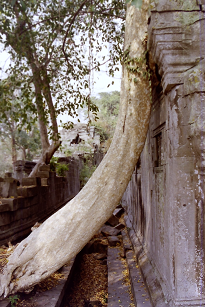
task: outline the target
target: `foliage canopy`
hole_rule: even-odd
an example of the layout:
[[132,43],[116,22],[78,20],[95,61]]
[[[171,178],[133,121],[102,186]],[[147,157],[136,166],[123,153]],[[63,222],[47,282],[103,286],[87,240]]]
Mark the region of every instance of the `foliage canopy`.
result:
[[[43,120],[49,125],[52,131],[55,125],[51,112],[55,111],[55,117],[65,112],[72,116],[77,116],[77,108],[87,105],[90,110],[95,114],[97,110],[90,100],[90,74],[92,70],[100,70],[101,63],[108,62],[109,75],[114,75],[114,71],[118,69],[117,65],[121,56],[123,39],[125,7],[123,1],[96,0],[78,1],[65,0],[35,1],[35,0],[27,2],[16,0],[11,1],[3,0],[0,7],[1,12],[0,17],[0,42],[4,44],[5,48],[11,55],[11,63],[7,73],[18,77],[23,83],[25,89],[32,91],[35,77],[41,80],[40,92],[36,93],[36,104],[39,105]],[[106,47],[108,51],[108,56],[103,55],[99,57],[100,52]],[[53,107],[48,102],[49,95],[51,95]],[[51,121],[48,120],[50,114]]]

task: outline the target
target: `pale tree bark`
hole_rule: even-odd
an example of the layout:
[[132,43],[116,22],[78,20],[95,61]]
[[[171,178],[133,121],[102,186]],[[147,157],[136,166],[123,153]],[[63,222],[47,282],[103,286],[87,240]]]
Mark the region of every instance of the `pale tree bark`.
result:
[[[150,110],[150,97],[149,80],[130,73],[125,64],[123,71],[121,94],[121,103],[118,121],[112,143],[105,157],[86,185],[77,196],[56,213],[49,218],[38,228],[19,244],[10,257],[4,271],[0,276],[0,294],[7,295],[26,288],[35,284],[47,277],[58,269],[77,254],[105,222],[109,218],[116,206],[119,202],[126,188],[145,142],[149,122]],[[142,9],[137,9],[133,6],[129,6],[127,11],[125,41],[125,50],[130,46],[130,56],[134,58],[142,58],[144,50],[143,44],[147,27],[147,10],[149,0],[145,0]]]

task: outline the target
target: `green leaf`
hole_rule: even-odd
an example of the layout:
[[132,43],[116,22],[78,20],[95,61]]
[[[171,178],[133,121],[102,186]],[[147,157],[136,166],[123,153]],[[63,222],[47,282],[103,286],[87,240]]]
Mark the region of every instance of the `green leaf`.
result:
[[14,6],[16,4],[17,0],[12,0],[11,5],[12,6]]
[[22,0],[20,0],[21,5],[23,10],[25,11],[27,7],[24,1]]

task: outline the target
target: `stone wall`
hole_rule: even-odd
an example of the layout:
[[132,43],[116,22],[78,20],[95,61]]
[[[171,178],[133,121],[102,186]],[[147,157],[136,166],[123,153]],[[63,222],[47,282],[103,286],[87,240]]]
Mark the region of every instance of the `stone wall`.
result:
[[148,30],[148,37],[149,59],[152,72],[152,94],[153,98],[152,111],[149,129],[145,146],[126,192],[123,197],[123,204],[126,208],[126,220],[129,231],[141,269],[149,288],[154,306],[179,306],[183,307],[192,306],[205,306],[205,225],[204,221],[205,165],[205,35],[205,10],[205,3],[193,0],[176,1],[159,0],[152,2]]
[[66,177],[58,177],[55,172],[50,172],[47,165],[42,166],[38,177],[32,178],[22,178],[22,186],[18,186],[18,181],[12,178],[7,178],[0,180],[0,192],[5,194],[0,199],[0,244],[4,244],[10,241],[16,241],[27,235],[31,232],[31,227],[37,222],[41,222],[43,221],[60,208],[77,194],[80,190],[79,169],[79,160],[74,159],[70,159],[69,164],[69,169],[66,173]]

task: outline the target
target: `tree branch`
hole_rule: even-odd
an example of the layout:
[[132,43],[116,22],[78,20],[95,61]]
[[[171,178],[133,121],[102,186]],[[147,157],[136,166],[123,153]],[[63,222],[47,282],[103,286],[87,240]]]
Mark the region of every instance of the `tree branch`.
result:
[[64,38],[62,49],[64,55],[67,63],[70,68],[70,62],[69,64],[68,58],[65,51],[65,45],[66,39],[71,28],[71,27],[75,21],[76,18],[79,14],[83,7],[86,3],[86,2],[90,0],[84,0],[77,11],[76,12],[73,17],[67,30]]

